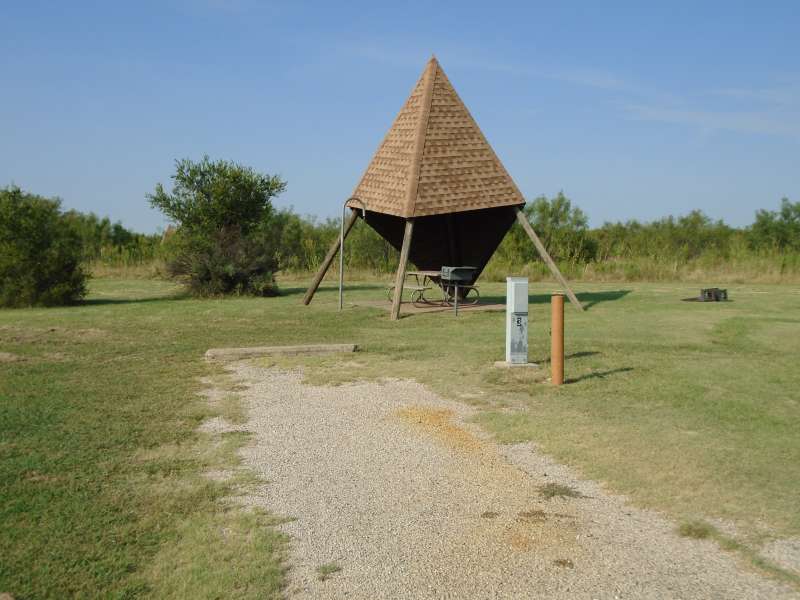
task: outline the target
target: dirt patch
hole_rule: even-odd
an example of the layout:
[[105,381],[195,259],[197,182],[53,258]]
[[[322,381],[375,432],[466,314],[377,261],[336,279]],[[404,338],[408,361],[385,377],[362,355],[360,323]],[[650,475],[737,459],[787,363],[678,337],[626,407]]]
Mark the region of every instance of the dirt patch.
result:
[[564,568],[574,568],[574,563],[569,559],[564,558],[560,558],[553,561],[553,562],[556,566]]
[[38,341],[49,331],[45,329],[27,328],[20,328],[12,326],[0,326],[0,342],[25,343]]
[[31,361],[38,362],[62,362],[68,358],[67,354],[60,352],[44,352],[41,356],[35,357],[20,356],[10,352],[0,352],[0,363],[6,363],[27,362]]
[[216,434],[236,432],[242,432],[242,428],[228,421],[221,417],[214,417],[204,421],[198,428],[197,430],[205,433]]
[[62,327],[55,327],[37,328],[31,327],[23,328],[12,326],[2,326],[0,329],[0,342],[27,343],[32,343],[39,342],[51,339],[67,339],[80,342],[93,340],[105,336],[108,332],[99,328],[70,329]]
[[530,511],[522,511],[517,514],[517,519],[522,521],[529,522],[544,522],[547,518],[547,513],[542,510],[534,510]]
[[26,472],[23,476],[24,480],[35,483],[53,483],[59,481],[61,478],[57,476],[43,474],[35,470]]
[[105,330],[94,328],[86,328],[88,329],[83,329],[68,331],[72,333],[81,337],[97,338],[106,336],[109,333]]
[[520,531],[510,531],[506,537],[509,545],[516,550],[522,552],[528,552],[533,546],[533,540],[527,533]]
[[484,446],[483,442],[469,432],[453,423],[454,414],[452,410],[442,410],[419,406],[411,406],[397,411],[397,415],[408,422],[425,430],[450,447],[458,450],[477,451]]

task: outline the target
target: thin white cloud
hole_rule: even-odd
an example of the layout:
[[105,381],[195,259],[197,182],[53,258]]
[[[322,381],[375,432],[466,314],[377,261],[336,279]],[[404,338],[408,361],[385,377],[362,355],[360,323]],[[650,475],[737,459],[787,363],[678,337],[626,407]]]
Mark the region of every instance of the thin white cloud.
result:
[[[602,69],[547,65],[539,63],[515,63],[492,60],[468,48],[447,46],[438,48],[437,57],[446,57],[445,68],[453,68],[504,73],[517,77],[546,79],[563,83],[631,96],[655,102],[672,102],[677,100],[676,96],[624,79],[609,71]],[[409,68],[420,68],[431,54],[420,53],[417,49],[409,50],[379,43],[358,43],[346,42],[342,46],[350,52],[362,57],[396,67]]]
[[785,86],[753,89],[749,88],[728,88],[713,90],[712,93],[719,96],[741,100],[751,101],[760,103],[764,103],[783,108],[800,108],[800,85],[787,85]]
[[[468,48],[449,47],[441,49],[448,67],[506,73],[512,76],[542,78],[614,94],[622,112],[638,120],[696,127],[705,132],[723,131],[789,137],[800,137],[800,85],[796,79],[785,79],[779,86],[755,88],[742,86],[674,93],[639,83],[602,69],[547,65],[532,63],[523,64],[491,60]],[[368,59],[405,68],[421,65],[427,58],[418,52],[379,43],[357,44],[347,44],[350,51]],[[743,103],[747,105],[747,110],[740,110]]]
[[601,69],[558,67],[535,64],[527,64],[523,65],[490,61],[484,59],[464,58],[457,58],[449,60],[448,64],[465,68],[502,72],[520,76],[539,77],[602,90],[623,92],[639,94],[654,94],[653,91],[625,80],[610,72]]
[[244,16],[258,11],[262,12],[266,10],[270,13],[277,13],[281,5],[275,2],[265,3],[260,3],[256,0],[172,0],[173,4],[177,6],[184,11],[191,14],[206,14],[230,16]]
[[709,110],[690,109],[638,104],[633,104],[626,107],[630,115],[639,120],[694,126],[707,131],[730,131],[740,133],[800,137],[800,114],[782,116],[767,112],[729,112]]
[[746,87],[742,86],[714,89],[698,95],[692,107],[686,100],[676,103],[632,102],[626,108],[629,114],[638,119],[699,127],[706,131],[729,131],[743,133],[800,138],[800,83],[786,81],[770,87]]
[[517,67],[509,65],[492,65],[488,63],[476,63],[475,67],[487,67],[521,75],[538,76],[577,85],[623,94],[633,100],[624,106],[624,110],[638,120],[694,126],[707,132],[723,130],[740,133],[794,137],[800,137],[800,86],[791,84],[780,87],[755,89],[741,87],[713,90],[712,95],[748,100],[757,106],[755,110],[745,111],[734,111],[718,106],[699,108],[687,108],[688,98],[653,89],[615,76],[602,70]]

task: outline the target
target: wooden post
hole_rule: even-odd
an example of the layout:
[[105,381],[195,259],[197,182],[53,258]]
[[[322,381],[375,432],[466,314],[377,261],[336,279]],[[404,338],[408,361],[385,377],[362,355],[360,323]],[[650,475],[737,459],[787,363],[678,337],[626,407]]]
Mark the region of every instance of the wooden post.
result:
[[558,268],[556,264],[550,256],[530,224],[523,210],[519,207],[515,207],[516,215],[518,221],[526,232],[536,248],[541,257],[547,265],[552,273],[559,282],[572,303],[581,313],[584,309]]
[[406,221],[398,268],[395,283],[395,291],[390,316],[392,320],[397,320],[399,316],[403,289],[413,230],[414,220],[409,217]]
[[[307,291],[303,299],[303,304],[308,305],[313,298],[326,273],[333,261],[339,249],[340,239],[338,235],[335,240],[324,259],[319,269]],[[350,216],[345,224],[344,234],[345,238],[358,218],[358,214],[357,210],[351,209]]]
[[561,385],[564,381],[564,296],[561,294],[554,294],[551,299],[551,383],[554,385]]

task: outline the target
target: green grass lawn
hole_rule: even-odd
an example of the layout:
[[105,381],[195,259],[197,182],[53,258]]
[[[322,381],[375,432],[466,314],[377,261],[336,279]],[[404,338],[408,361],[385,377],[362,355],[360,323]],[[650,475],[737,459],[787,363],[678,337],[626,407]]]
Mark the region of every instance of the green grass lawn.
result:
[[[556,389],[546,384],[550,284],[531,285],[530,356],[545,367],[538,371],[496,370],[490,365],[504,354],[503,313],[417,314],[392,323],[382,309],[350,306],[338,314],[334,287],[323,288],[309,308],[300,303],[303,282],[283,281],[281,298],[198,300],[181,297],[177,288],[163,281],[94,280],[88,302],[79,307],[0,311],[0,376],[0,589],[21,597],[275,597],[281,593],[283,540],[270,526],[270,516],[239,512],[223,499],[235,489],[201,476],[203,470],[235,465],[240,435],[217,441],[195,431],[199,422],[218,411],[197,396],[201,376],[220,375],[201,358],[209,347],[356,341],[364,351],[350,357],[301,358],[280,363],[306,365],[309,381],[331,383],[390,375],[415,378],[445,395],[480,406],[479,421],[503,441],[534,440],[541,448],[643,505],[665,511],[678,521],[719,520],[735,524],[738,542],[752,546],[769,537],[800,535],[800,440],[800,368],[800,289],[791,286],[729,285],[732,302],[721,304],[681,303],[699,288],[676,284],[584,284],[576,286],[589,310],[580,314],[566,307],[566,385]],[[385,297],[382,286],[360,282],[347,288],[346,303]],[[503,297],[503,284],[484,284],[482,295]]]

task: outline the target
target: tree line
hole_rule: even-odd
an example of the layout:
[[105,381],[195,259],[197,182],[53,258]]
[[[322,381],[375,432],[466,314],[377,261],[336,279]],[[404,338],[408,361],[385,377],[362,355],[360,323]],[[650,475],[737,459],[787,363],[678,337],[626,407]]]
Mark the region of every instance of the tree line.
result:
[[[675,217],[671,216],[649,222],[630,220],[626,222],[608,222],[598,228],[590,229],[585,214],[560,192],[552,200],[541,195],[526,206],[525,212],[550,252],[559,260],[579,263],[598,262],[623,258],[645,257],[690,260],[708,253],[724,257],[744,249],[754,252],[800,252],[800,202],[790,202],[788,198],[783,198],[778,211],[758,210],[752,225],[742,228],[734,228],[719,220],[713,220],[698,209],[684,216]],[[501,246],[500,253],[512,260],[527,262],[535,258],[528,248],[521,227],[515,225]]]
[[[175,224],[162,234],[141,234],[93,214],[61,210],[60,201],[37,196],[13,187],[0,189],[0,305],[62,304],[79,300],[86,293],[86,281],[97,264],[112,267],[153,264],[162,265],[158,273],[181,280],[196,295],[241,294],[271,295],[277,292],[276,272],[303,273],[316,270],[339,233],[339,219],[320,220],[273,207],[274,199],[286,189],[286,182],[238,164],[204,158],[200,161],[178,160],[170,191],[159,183],[146,199]],[[783,198],[776,210],[758,209],[751,225],[737,229],[697,211],[647,222],[632,220],[589,228],[586,214],[561,192],[554,197],[539,196],[525,205],[524,212],[550,253],[568,277],[606,277],[610,279],[646,279],[681,278],[688,266],[695,270],[714,265],[752,266],[750,274],[767,270],[800,274],[800,203]],[[389,274],[397,269],[398,252],[366,224],[354,226],[345,244],[345,264],[350,271]],[[514,223],[484,272],[484,279],[500,279],[509,274],[525,274],[538,279],[548,275],[520,224]]]
[[[633,220],[622,222],[608,222],[597,228],[590,228],[585,213],[560,192],[553,198],[541,196],[528,203],[524,210],[551,255],[561,263],[583,264],[643,257],[670,260],[690,260],[711,255],[724,259],[739,253],[776,254],[800,252],[800,204],[783,197],[777,210],[758,209],[750,226],[737,228],[712,219],[698,209],[679,217],[670,216],[648,222]],[[99,261],[109,265],[146,263],[169,255],[164,234],[144,234],[134,232],[106,218],[71,210],[64,213],[79,232],[85,260]],[[276,270],[301,272],[315,270],[339,233],[340,220],[331,218],[323,220],[296,214],[290,209],[274,210],[271,218],[275,240]],[[355,270],[386,273],[396,270],[398,253],[369,227],[360,224],[351,231],[346,241],[345,263]],[[520,266],[540,260],[523,229],[516,222],[496,252],[495,260]]]

